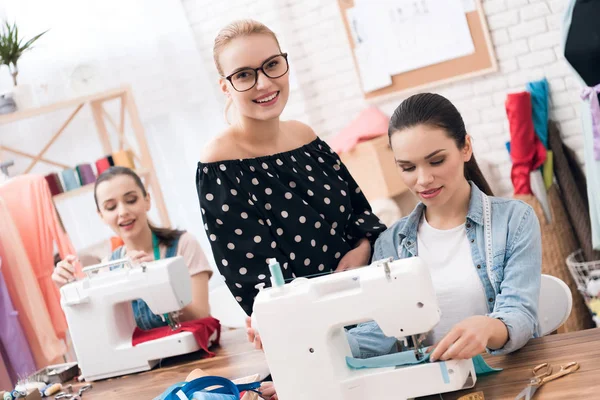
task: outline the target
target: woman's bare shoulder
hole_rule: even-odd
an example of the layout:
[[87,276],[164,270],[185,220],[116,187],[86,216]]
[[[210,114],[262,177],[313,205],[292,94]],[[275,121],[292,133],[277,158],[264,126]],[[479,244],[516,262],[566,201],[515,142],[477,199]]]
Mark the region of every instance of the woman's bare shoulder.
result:
[[200,158],[200,162],[205,163],[209,163],[228,160],[232,159],[232,154],[234,154],[236,147],[231,132],[231,128],[228,128],[222,132],[207,143],[207,144],[203,149]]

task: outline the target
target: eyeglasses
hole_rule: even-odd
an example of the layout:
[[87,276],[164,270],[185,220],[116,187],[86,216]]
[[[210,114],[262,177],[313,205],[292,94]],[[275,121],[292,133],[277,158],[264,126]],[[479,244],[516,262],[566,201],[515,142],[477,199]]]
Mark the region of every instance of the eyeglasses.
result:
[[245,68],[235,72],[230,75],[225,77],[231,84],[236,91],[241,92],[247,91],[253,88],[257,84],[258,78],[258,71],[262,71],[265,76],[272,79],[278,78],[284,75],[288,72],[289,68],[287,57],[288,53],[283,53],[269,58],[258,68]]

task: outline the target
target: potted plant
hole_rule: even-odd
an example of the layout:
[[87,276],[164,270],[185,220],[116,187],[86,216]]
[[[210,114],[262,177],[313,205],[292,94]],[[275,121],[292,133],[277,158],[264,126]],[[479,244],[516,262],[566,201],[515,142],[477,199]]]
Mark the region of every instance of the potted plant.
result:
[[18,28],[14,22],[11,26],[8,22],[5,22],[0,31],[0,68],[3,64],[7,66],[12,77],[14,86],[14,96],[18,108],[25,108],[32,103],[31,89],[22,85],[19,86],[17,82],[18,70],[18,62],[23,53],[33,48],[33,44],[43,35],[48,31],[45,31],[35,36],[27,41],[23,38],[19,36]]

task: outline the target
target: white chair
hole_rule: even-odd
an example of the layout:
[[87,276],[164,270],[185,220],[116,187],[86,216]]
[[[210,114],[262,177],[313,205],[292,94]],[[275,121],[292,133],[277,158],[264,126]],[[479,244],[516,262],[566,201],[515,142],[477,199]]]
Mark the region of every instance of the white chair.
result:
[[246,314],[241,307],[225,284],[220,284],[209,292],[209,302],[212,316],[220,321],[221,325],[225,328],[245,328],[245,322]]
[[556,330],[566,322],[572,310],[572,294],[566,283],[559,279],[553,276],[543,274],[541,278],[541,283],[539,301],[538,318],[541,336],[548,335]]

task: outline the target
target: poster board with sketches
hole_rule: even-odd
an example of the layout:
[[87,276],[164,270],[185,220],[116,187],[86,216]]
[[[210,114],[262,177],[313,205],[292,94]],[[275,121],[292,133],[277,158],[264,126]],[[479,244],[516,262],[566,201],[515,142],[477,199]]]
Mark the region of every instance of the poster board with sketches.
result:
[[493,47],[480,0],[379,0],[375,3],[370,0],[337,0],[348,39],[351,46],[356,68],[363,90],[365,99],[380,99],[401,94],[413,93],[431,87],[494,72],[498,69]]

